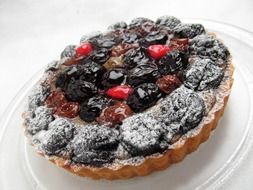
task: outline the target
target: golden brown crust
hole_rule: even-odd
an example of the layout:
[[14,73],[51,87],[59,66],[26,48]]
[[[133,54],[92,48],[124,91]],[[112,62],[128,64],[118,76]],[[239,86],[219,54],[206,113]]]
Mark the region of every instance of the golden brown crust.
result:
[[[165,169],[174,163],[180,162],[184,159],[186,155],[196,150],[202,142],[204,142],[208,139],[210,135],[212,130],[216,128],[218,123],[224,112],[225,107],[227,103],[230,93],[227,93],[223,98],[223,106],[214,113],[214,118],[209,122],[204,124],[199,131],[199,133],[195,133],[188,137],[180,137],[184,138],[181,142],[176,144],[173,148],[169,149],[161,155],[156,157],[150,157],[146,158],[143,162],[138,165],[125,165],[121,167],[115,168],[101,167],[103,168],[92,168],[84,166],[70,165],[62,158],[56,157],[50,158],[49,160],[58,166],[63,168],[70,172],[80,176],[85,176],[90,177],[94,179],[107,179],[111,180],[118,179],[126,179],[131,178],[137,176],[145,176],[151,173],[151,172]],[[229,80],[227,80],[228,92],[230,92],[233,83],[233,74],[234,68],[232,64],[230,64],[229,71]]]

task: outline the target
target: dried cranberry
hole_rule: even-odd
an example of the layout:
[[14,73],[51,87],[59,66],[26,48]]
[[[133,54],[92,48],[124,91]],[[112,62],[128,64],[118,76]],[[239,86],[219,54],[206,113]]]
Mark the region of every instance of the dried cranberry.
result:
[[126,100],[128,98],[129,94],[131,94],[133,92],[133,88],[129,87],[131,86],[123,85],[119,85],[121,86],[116,86],[111,88],[106,91],[106,94],[110,97],[114,99],[121,99]]
[[78,48],[77,46],[76,52],[76,56],[78,57],[85,56],[89,55],[92,51],[93,49],[91,44],[87,42],[88,43],[84,43],[79,46]]
[[170,51],[170,48],[168,46],[162,45],[152,45],[148,47],[148,51],[150,55],[153,59],[159,59],[164,56],[166,55],[166,53]]
[[59,116],[70,118],[73,118],[77,116],[80,109],[80,107],[78,103],[74,102],[68,102],[66,103],[65,103],[62,105],[57,109],[55,114]]
[[57,108],[61,106],[62,105],[67,102],[67,101],[63,92],[61,91],[54,91],[47,97],[46,101],[46,105],[51,108],[55,108],[55,107]]
[[163,76],[163,77],[158,79],[156,83],[160,90],[167,94],[171,94],[170,93],[181,85],[181,82],[176,76],[172,75],[165,75],[167,76]]
[[127,105],[123,103],[120,102],[112,106],[106,108],[102,111],[101,115],[97,118],[97,122],[100,124],[108,123],[112,127],[113,127],[118,124],[122,123],[122,122],[125,118],[130,116],[133,113],[130,107]]
[[188,49],[189,41],[189,39],[187,38],[180,38],[182,39],[178,38],[173,38],[175,39],[171,39],[170,42],[170,47],[173,49],[175,49],[180,51],[184,51]]

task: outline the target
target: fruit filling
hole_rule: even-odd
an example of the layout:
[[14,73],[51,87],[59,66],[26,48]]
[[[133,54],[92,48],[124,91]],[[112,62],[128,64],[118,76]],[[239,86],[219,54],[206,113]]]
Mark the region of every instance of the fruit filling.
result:
[[[63,117],[72,118],[78,116],[82,120],[87,122],[109,123],[113,126],[122,122],[123,119],[134,113],[142,112],[155,105],[158,100],[167,96],[183,84],[190,89],[201,90],[208,88],[209,86],[216,87],[223,77],[223,69],[217,65],[213,64],[212,60],[201,61],[192,67],[190,65],[188,60],[189,54],[199,54],[201,44],[197,42],[201,35],[205,35],[205,31],[202,25],[198,24],[183,24],[177,19],[173,17],[160,17],[156,22],[143,18],[134,19],[129,25],[123,22],[110,26],[108,32],[104,34],[99,34],[84,38],[79,46],[67,46],[61,56],[64,57],[69,56],[74,64],[67,64],[65,69],[56,76],[55,85],[57,90],[51,92],[46,101],[46,105],[55,109],[55,114]],[[212,47],[216,44],[220,45],[218,41],[211,39],[203,44],[205,48]],[[210,74],[212,78],[206,79]]]

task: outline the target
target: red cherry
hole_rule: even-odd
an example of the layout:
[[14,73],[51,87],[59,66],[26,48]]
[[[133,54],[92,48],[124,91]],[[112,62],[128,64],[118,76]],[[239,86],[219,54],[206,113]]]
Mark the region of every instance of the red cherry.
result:
[[74,102],[68,102],[66,103],[65,103],[62,105],[57,109],[55,114],[59,116],[70,118],[73,118],[77,116],[80,109],[80,107],[78,103]]
[[116,86],[111,88],[106,91],[106,94],[110,97],[114,99],[121,99],[126,100],[131,93],[133,92],[133,88],[129,87],[131,86],[123,85],[119,85],[121,86]]
[[155,59],[159,59],[164,56],[167,55],[165,54],[171,50],[168,46],[164,45],[152,45],[148,47],[148,51],[151,57]]
[[61,91],[54,91],[47,97],[46,101],[46,105],[51,108],[55,108],[59,107],[63,104],[67,102],[67,101],[63,92]]
[[91,44],[87,42],[88,43],[84,43],[80,45],[80,46],[76,48],[76,56],[78,57],[82,56],[86,56],[90,54],[91,53],[93,49],[92,50],[92,46]]

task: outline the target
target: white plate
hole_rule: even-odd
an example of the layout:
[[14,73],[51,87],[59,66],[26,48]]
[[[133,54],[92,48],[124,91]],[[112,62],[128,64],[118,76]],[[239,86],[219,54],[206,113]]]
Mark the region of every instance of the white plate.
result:
[[249,150],[250,145],[252,144],[253,130],[250,126],[252,125],[252,116],[253,78],[252,67],[253,38],[247,32],[235,27],[211,21],[201,20],[184,19],[185,22],[200,22],[209,30],[217,33],[218,37],[222,38],[231,51],[236,70],[234,76],[235,79],[232,92],[224,115],[218,127],[214,132],[206,143],[202,144],[198,150],[186,157],[186,159],[164,171],[160,172],[156,172],[146,177],[139,177],[128,180],[108,181],[104,180],[96,181],[75,176],[57,167],[35,153],[32,147],[27,144],[22,133],[21,126],[22,122],[21,115],[24,105],[24,101],[27,93],[38,79],[42,72],[38,73],[22,88],[6,111],[0,123],[1,128],[0,135],[0,190],[13,189],[49,189],[74,190],[78,189],[95,190],[102,190],[151,189],[210,189],[223,187],[227,183],[228,179],[232,180],[234,175],[238,170],[238,166],[242,163]]

